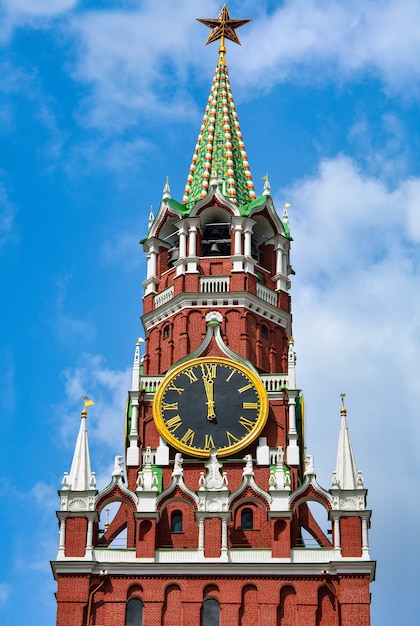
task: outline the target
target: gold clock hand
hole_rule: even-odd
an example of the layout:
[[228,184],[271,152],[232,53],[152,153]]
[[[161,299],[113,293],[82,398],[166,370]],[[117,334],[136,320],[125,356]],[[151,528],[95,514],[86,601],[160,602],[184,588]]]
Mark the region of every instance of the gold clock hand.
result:
[[202,378],[207,399],[206,406],[207,404],[207,419],[211,421],[216,419],[215,409],[214,394],[214,382],[210,375],[206,374],[202,365]]

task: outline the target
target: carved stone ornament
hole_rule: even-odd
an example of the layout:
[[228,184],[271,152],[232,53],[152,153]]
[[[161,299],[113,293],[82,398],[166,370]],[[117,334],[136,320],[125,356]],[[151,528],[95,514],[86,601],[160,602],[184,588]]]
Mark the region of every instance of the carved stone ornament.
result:
[[84,511],[88,510],[88,503],[86,499],[80,498],[71,498],[73,499],[69,499],[68,506],[68,510],[71,511]]
[[223,315],[218,311],[212,311],[208,313],[207,314],[205,317],[206,322],[208,323],[212,321],[216,321],[220,323],[222,323],[223,319]]

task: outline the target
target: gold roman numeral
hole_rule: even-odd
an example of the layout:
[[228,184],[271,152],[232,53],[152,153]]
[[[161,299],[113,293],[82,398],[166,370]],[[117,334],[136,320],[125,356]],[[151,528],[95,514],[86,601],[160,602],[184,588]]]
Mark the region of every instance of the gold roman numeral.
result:
[[226,435],[228,440],[228,445],[231,446],[235,443],[239,442],[239,439],[233,435],[233,434],[228,431],[226,431]]
[[163,403],[162,406],[162,411],[165,411],[178,410],[178,402],[173,402],[175,403]]
[[203,377],[210,379],[214,379],[216,376],[217,364],[215,363],[203,363],[205,364],[201,364],[201,366]]
[[193,445],[194,435],[195,437],[195,432],[191,429],[189,428],[184,435],[180,440],[180,442],[186,445],[191,446]]
[[232,369],[231,373],[229,375],[226,380],[226,382],[230,382],[231,379],[236,372],[234,372],[236,371]]
[[258,409],[258,402],[243,402],[243,409]]
[[191,383],[195,382],[198,380],[197,377],[192,368],[185,370],[184,373],[188,378],[190,382]]
[[255,425],[255,423],[242,416],[241,416],[239,420],[239,423],[249,432],[252,430]]
[[182,420],[180,416],[181,415],[177,415],[166,421],[165,420],[165,424],[168,429],[171,433],[174,433],[182,424]]
[[175,391],[180,395],[184,392],[184,388],[179,388],[175,386],[174,381],[172,381],[168,387],[167,390],[170,390]]
[[214,443],[214,441],[212,435],[207,435],[206,433],[205,438],[204,448],[210,450],[216,447]]
[[241,393],[245,392],[246,391],[251,388],[252,388],[252,384],[250,383],[238,389],[238,392]]

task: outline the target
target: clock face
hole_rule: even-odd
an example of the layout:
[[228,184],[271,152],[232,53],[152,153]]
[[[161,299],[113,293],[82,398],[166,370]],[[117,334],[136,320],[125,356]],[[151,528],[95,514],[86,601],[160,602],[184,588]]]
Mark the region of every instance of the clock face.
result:
[[153,404],[153,414],[156,425],[163,438],[171,445],[177,449],[193,456],[208,457],[211,449],[217,449],[219,457],[230,455],[246,447],[259,435],[266,422],[268,414],[268,403],[266,391],[259,377],[246,367],[229,359],[208,357],[189,361],[171,370],[159,386]]

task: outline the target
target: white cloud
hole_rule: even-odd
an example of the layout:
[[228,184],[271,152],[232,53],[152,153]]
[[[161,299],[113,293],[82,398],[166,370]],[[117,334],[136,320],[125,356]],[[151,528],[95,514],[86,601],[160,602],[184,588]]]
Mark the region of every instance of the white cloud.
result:
[[[418,93],[420,70],[417,62],[420,52],[420,4],[415,0],[376,0],[366,3],[350,0],[344,3],[338,3],[334,0],[287,0],[273,14],[259,17],[244,34],[243,39],[247,48],[247,55],[235,54],[235,62],[245,70],[241,75],[243,83],[261,84],[261,88],[268,88],[277,82],[287,79],[300,80],[310,75],[311,80],[334,76],[335,80],[357,80],[362,76],[371,75],[384,82],[386,86],[394,90],[406,90]],[[313,73],[315,67],[318,73]]]
[[1,19],[0,32],[0,42],[6,42],[11,36],[16,28],[21,26],[39,28],[44,28],[50,26],[50,20],[69,11],[77,6],[79,0],[0,0],[0,15]]
[[294,334],[296,343],[298,384],[303,388],[307,404],[307,450],[318,455],[318,467],[324,486],[328,487],[334,466],[339,424],[340,392],[347,393],[348,417],[358,465],[363,472],[374,499],[383,491],[380,483],[385,475],[377,471],[382,459],[391,455],[399,470],[386,476],[387,488],[398,490],[403,475],[415,489],[412,467],[419,455],[416,443],[420,436],[417,408],[420,385],[417,371],[420,351],[420,259],[418,218],[416,210],[420,189],[420,179],[406,180],[390,190],[382,180],[364,175],[354,162],[342,155],[334,159],[322,162],[316,175],[296,183],[282,197],[292,198],[291,215],[293,242],[292,262],[297,274],[293,281]]
[[[70,444],[70,449],[75,445],[77,433],[77,418],[82,407],[82,396],[87,395],[94,400],[95,405],[89,409],[88,428],[92,447],[98,453],[97,457],[101,464],[108,464],[115,454],[122,454],[124,409],[130,382],[131,369],[121,370],[112,370],[105,365],[103,356],[84,354],[79,365],[64,371],[66,400],[63,407],[59,409],[65,416],[62,421],[62,435]],[[93,467],[93,471],[100,471],[99,467]],[[115,439],[115,433],[120,433],[119,438]]]
[[186,0],[181,4],[163,0],[157,12],[155,2],[148,0],[142,4],[141,11],[123,11],[93,12],[77,14],[69,23],[70,34],[76,38],[75,50],[78,56],[73,74],[76,79],[91,85],[92,89],[90,97],[86,100],[82,119],[89,125],[104,127],[121,128],[134,124],[140,124],[139,111],[155,116],[187,117],[198,113],[187,89],[189,73],[198,46],[202,47],[202,41],[192,36],[195,14],[205,7],[206,12],[217,11],[215,2]]

